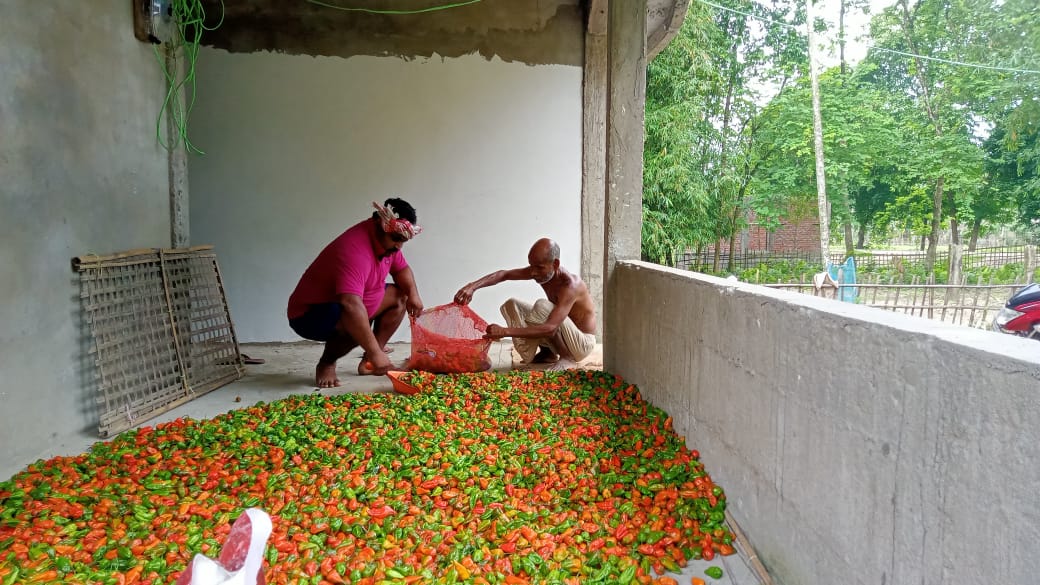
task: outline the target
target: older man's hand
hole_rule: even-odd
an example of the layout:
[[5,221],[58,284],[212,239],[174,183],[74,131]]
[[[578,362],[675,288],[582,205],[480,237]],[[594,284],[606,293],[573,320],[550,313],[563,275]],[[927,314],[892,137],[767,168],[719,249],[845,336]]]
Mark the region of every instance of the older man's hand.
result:
[[499,325],[495,324],[489,324],[486,330],[485,339],[497,340],[506,337],[506,333],[505,328]]
[[473,290],[467,286],[460,289],[456,294],[454,298],[454,303],[461,305],[466,305],[472,300],[473,294]]

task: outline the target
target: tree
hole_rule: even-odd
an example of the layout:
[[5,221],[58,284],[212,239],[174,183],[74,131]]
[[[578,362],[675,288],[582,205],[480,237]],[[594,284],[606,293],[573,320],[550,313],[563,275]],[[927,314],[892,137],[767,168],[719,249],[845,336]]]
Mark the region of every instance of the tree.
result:
[[1016,131],[1017,136],[1012,140],[1007,125],[999,124],[984,143],[987,154],[986,169],[989,176],[990,197],[984,200],[990,205],[980,212],[990,211],[994,216],[1009,210],[1014,214],[1014,220],[1022,227],[1034,233],[1039,229],[1037,223],[1040,219],[1040,132],[1036,126],[1020,128]]
[[807,37],[809,48],[809,66],[813,127],[813,144],[815,168],[815,176],[817,187],[817,198],[820,238],[820,256],[825,268],[829,258],[829,237],[830,207],[826,189],[826,177],[823,142],[823,134],[819,87],[815,55],[815,40],[814,31],[816,24],[813,11],[814,0],[806,0],[807,16]]
[[[908,192],[920,193],[922,184],[930,191],[930,212],[927,261],[929,269],[934,262],[938,236],[945,216],[949,216],[955,237],[959,218],[985,208],[975,205],[975,199],[986,191],[979,186],[983,179],[981,143],[997,112],[1024,98],[1021,76],[1009,84],[1009,74],[982,68],[966,67],[957,63],[1017,63],[1025,55],[1037,55],[1035,48],[1021,47],[1021,38],[1037,39],[1035,8],[1030,6],[1030,0],[897,0],[896,4],[872,20],[872,33],[882,51],[873,51],[868,59],[877,65],[877,81],[906,96],[916,105],[921,119],[909,121],[905,128],[909,139],[925,146],[911,165],[906,165]],[[944,206],[953,210],[952,214],[944,212]]]
[[[678,36],[648,67],[644,189],[643,255],[649,259],[669,263],[677,251],[692,247],[714,246],[713,270],[719,271],[720,244],[728,239],[732,255],[737,233],[743,224],[750,181],[756,169],[749,154],[756,137],[755,118],[768,96],[761,96],[755,87],[783,88],[805,62],[805,42],[797,33],[783,26],[749,27],[747,16],[712,9],[700,3],[692,4]],[[736,8],[775,22],[801,17],[794,0],[763,6],[752,0],[742,0]]]
[[[839,9],[838,38],[840,75],[844,84],[849,72],[845,55],[846,41],[845,16],[850,10],[860,9],[865,11],[869,9],[867,2],[863,0],[840,0]],[[852,221],[853,215],[851,194],[846,190],[842,192],[841,201],[842,222],[846,252],[847,255],[853,255],[855,247],[853,239]],[[861,230],[861,236],[865,236],[865,231]]]
[[704,122],[702,113],[706,105],[702,83],[717,76],[717,71],[705,50],[710,40],[711,19],[706,6],[697,4],[690,6],[682,28],[670,44],[648,66],[645,122],[642,256],[651,261],[673,265],[675,253],[706,239],[711,228],[707,223],[707,185],[694,154],[696,137],[701,133]]
[[[873,48],[863,62],[851,67],[842,57],[840,66],[819,76],[827,206],[844,231],[846,250],[853,250],[853,225],[859,225],[859,245],[864,245],[867,233],[883,238],[892,225],[926,236],[929,262],[933,264],[940,231],[948,226],[955,241],[969,224],[973,246],[985,224],[1009,220],[1013,210],[1023,225],[1040,219],[1037,169],[1040,159],[1036,136],[1040,121],[1040,76],[1032,72],[1040,61],[1040,16],[1033,0],[896,0],[896,5],[872,17]],[[718,272],[721,247],[728,240],[731,254],[750,210],[767,229],[791,214],[802,217],[821,207],[812,196],[813,144],[810,88],[806,74],[803,0],[736,0],[740,15],[694,3],[677,40],[651,64],[648,76],[644,256],[671,263],[677,250],[715,248],[713,269]],[[844,13],[862,7],[862,0],[840,0],[839,51],[844,55]],[[983,63],[993,67],[969,67],[962,63]]]
[[893,186],[896,182],[897,169],[892,163],[880,162],[873,166],[867,181],[863,184],[851,189],[852,215],[855,222],[860,228],[855,247],[861,249],[865,247],[868,232],[873,231],[875,235],[885,235],[888,230],[888,223],[882,219],[882,213],[895,202],[896,191]]
[[[860,79],[866,69],[843,78],[838,68],[824,72],[820,79],[822,116],[826,123],[823,130],[826,159],[827,198],[837,212],[835,220],[850,224],[854,216],[850,201],[855,200],[867,202],[876,197],[873,212],[879,211],[892,200],[892,178],[886,174],[893,171],[889,157],[904,146],[897,114],[886,91]],[[775,99],[761,114],[762,135],[758,152],[761,168],[754,184],[754,206],[759,217],[777,222],[792,205],[804,205],[812,201],[813,147],[810,91],[804,78]],[[859,221],[862,226],[872,221],[863,215]],[[873,209],[864,205],[863,212]]]

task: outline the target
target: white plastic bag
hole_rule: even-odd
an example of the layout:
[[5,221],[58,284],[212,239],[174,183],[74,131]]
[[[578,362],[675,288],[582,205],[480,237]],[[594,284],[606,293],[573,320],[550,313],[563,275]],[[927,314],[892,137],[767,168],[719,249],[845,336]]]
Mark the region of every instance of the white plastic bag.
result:
[[262,570],[262,564],[267,541],[272,531],[272,523],[269,515],[260,509],[250,508],[236,519],[222,547],[218,559],[214,560],[198,553],[177,579],[176,585],[265,585],[265,579]]

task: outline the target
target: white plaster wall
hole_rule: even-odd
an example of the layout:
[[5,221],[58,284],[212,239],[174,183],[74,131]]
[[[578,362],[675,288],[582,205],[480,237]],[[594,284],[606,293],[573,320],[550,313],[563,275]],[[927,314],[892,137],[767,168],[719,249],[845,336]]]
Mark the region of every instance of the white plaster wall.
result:
[[635,262],[620,264],[608,295],[606,367],[639,386],[645,398],[669,412],[690,446],[700,450],[708,471],[726,489],[732,512],[778,582],[787,585],[834,585],[1036,583],[1040,570],[1040,527],[1037,488],[1040,484],[1040,358],[1037,343],[991,332],[939,324],[927,320]]
[[35,459],[68,450],[63,441],[74,435],[97,435],[94,372],[81,324],[78,278],[69,265],[73,256],[170,245],[167,154],[156,142],[155,123],[165,92],[163,78],[150,45],[134,40],[130,4],[124,0],[44,3],[1,0],[0,5],[0,363],[0,479],[5,479]]
[[[405,61],[397,58],[292,56],[272,53],[232,54],[219,50],[202,50],[198,66],[198,99],[192,120],[192,140],[207,153],[189,160],[192,244],[215,244],[239,338],[243,341],[299,340],[284,319],[287,299],[305,268],[323,246],[352,224],[371,214],[371,201],[397,195],[414,204],[425,231],[404,248],[427,307],[449,302],[459,286],[496,269],[526,265],[528,247],[540,236],[554,237],[561,245],[563,264],[577,273],[580,252],[581,130],[581,67],[531,66],[477,57]],[[472,307],[490,322],[501,321],[497,307],[509,296],[536,297],[541,288],[528,283],[509,283],[478,292]],[[407,338],[406,325],[395,339]]]

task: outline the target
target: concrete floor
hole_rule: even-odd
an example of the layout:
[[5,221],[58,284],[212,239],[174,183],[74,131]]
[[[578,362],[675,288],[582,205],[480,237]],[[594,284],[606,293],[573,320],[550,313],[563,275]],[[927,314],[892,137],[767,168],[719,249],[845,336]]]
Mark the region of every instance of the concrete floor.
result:
[[[296,394],[321,392],[330,396],[351,392],[391,392],[392,388],[387,377],[357,376],[356,369],[361,350],[356,350],[340,361],[338,374],[343,386],[331,389],[316,389],[314,383],[314,368],[321,351],[321,344],[302,342],[269,344],[242,344],[241,351],[252,358],[264,358],[266,364],[246,365],[246,373],[240,380],[211,392],[141,424],[150,426],[184,417],[202,419],[211,418],[229,411],[253,405],[260,401],[270,402]],[[710,583],[721,585],[760,585],[761,582],[750,568],[743,550],[737,555],[716,558],[715,562],[692,561],[677,580],[680,584],[688,584],[695,575]],[[92,444],[98,441],[97,435],[88,430],[70,434],[60,441],[60,452],[51,455],[70,455],[86,451]],[[509,371],[515,358],[510,341],[493,343],[489,353],[495,371]],[[405,343],[391,345],[395,350],[389,357],[394,364],[402,363],[409,354],[409,345]],[[704,570],[713,564],[724,569],[723,579],[716,581],[704,575]],[[600,366],[600,354],[596,352],[580,364],[585,367],[595,368]]]

